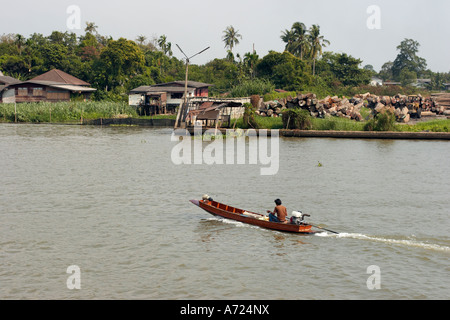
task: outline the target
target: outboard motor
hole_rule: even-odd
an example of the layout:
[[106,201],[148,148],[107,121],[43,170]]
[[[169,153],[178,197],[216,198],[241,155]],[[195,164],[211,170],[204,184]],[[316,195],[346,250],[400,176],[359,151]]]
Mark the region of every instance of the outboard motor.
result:
[[291,215],[292,216],[290,220],[291,224],[300,225],[306,224],[304,220],[305,215],[306,216],[308,217],[311,215],[305,214],[304,214],[300,211],[293,211]]

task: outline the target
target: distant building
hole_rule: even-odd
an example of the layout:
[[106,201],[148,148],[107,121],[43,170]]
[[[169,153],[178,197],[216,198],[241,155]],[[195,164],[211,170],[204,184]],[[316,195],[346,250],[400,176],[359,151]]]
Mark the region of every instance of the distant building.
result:
[[97,90],[93,88],[89,88],[90,84],[84,81],[57,69],[55,69],[27,81],[18,81],[5,85],[2,89],[0,83],[0,95],[3,103],[12,103],[50,101],[48,102],[66,101],[70,101],[71,97],[80,96],[85,100],[89,100],[92,93]]
[[3,93],[4,92],[6,87],[13,84],[20,83],[21,81],[17,79],[8,76],[4,76],[2,72],[0,70],[0,103],[2,103]]
[[431,84],[431,79],[417,79],[416,82],[412,83],[411,85],[415,87],[421,88],[425,88]]
[[443,84],[444,86],[445,91],[446,90],[450,90],[450,83],[445,83]]
[[401,82],[387,81],[386,81],[382,84],[385,86],[401,86]]
[[[141,86],[130,91],[129,96],[129,105],[133,106],[140,107],[142,114],[150,115],[168,113],[174,113],[176,109],[182,102],[185,90],[185,81],[174,81],[172,82],[159,84],[148,86]],[[187,94],[188,98],[201,97],[209,97],[209,88],[213,85],[204,83],[192,81],[188,81],[187,86]]]
[[379,78],[375,77],[372,77],[370,83],[371,86],[382,86],[383,84],[383,80]]

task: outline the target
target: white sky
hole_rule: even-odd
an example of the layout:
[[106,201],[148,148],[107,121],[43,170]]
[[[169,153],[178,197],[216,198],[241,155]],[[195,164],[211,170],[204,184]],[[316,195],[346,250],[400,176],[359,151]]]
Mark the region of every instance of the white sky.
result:
[[[95,22],[100,34],[117,39],[121,36],[134,41],[138,35],[145,35],[149,39],[155,36],[166,35],[175,56],[181,59],[182,55],[175,45],[176,43],[190,56],[209,46],[209,50],[194,58],[191,62],[195,64],[203,64],[216,58],[226,57],[226,51],[222,40],[223,32],[227,26],[232,25],[244,37],[234,51],[241,54],[252,51],[253,44],[261,59],[270,50],[283,51],[284,45],[280,37],[282,31],[290,28],[294,22],[301,21],[308,27],[317,23],[321,28],[321,33],[332,43],[325,50],[344,53],[363,60],[362,66],[372,64],[377,72],[385,62],[394,60],[397,54],[396,48],[404,38],[412,38],[421,44],[419,55],[427,60],[428,68],[436,72],[450,72],[450,66],[450,0],[444,0],[262,0],[258,1],[254,0],[150,0],[146,1],[130,0],[24,0],[15,2],[2,0],[0,15],[0,34],[17,33],[27,36],[35,32],[48,36],[53,31],[72,31],[79,35],[84,34],[85,21]],[[68,30],[67,21],[70,15],[66,11],[71,4],[80,7],[81,30]],[[368,29],[367,21],[371,15],[366,10],[371,5],[377,5],[380,9],[380,29]]]

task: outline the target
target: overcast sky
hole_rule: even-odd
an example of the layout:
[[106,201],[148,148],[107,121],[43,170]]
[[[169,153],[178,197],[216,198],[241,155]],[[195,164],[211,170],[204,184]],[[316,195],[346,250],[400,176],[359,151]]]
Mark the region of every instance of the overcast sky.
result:
[[[100,34],[117,39],[121,36],[134,41],[138,35],[144,35],[149,39],[165,34],[171,43],[174,55],[179,59],[183,57],[174,44],[178,44],[189,56],[209,46],[209,50],[194,58],[191,63],[203,64],[216,58],[224,58],[226,54],[222,37],[227,26],[232,25],[243,37],[234,51],[241,54],[252,51],[253,44],[261,59],[270,50],[282,52],[285,46],[280,38],[282,30],[289,29],[295,21],[303,22],[308,28],[314,23],[320,26],[322,35],[332,43],[325,50],[349,54],[364,61],[361,65],[372,64],[377,72],[385,62],[394,60],[398,52],[396,48],[404,38],[411,38],[419,42],[421,46],[418,55],[426,59],[429,68],[436,72],[450,72],[450,0],[276,0],[149,0],[145,1],[129,0],[23,0],[21,1],[2,1],[0,16],[0,34],[17,33],[27,36],[36,32],[48,36],[53,30],[74,32],[79,35],[83,34],[86,21],[95,22]],[[69,29],[66,22],[73,22],[72,15],[67,13],[67,8],[73,4],[80,9],[81,29]],[[379,8],[379,15],[374,11],[367,11],[372,4]],[[369,25],[379,27],[372,30],[368,27],[368,19]]]

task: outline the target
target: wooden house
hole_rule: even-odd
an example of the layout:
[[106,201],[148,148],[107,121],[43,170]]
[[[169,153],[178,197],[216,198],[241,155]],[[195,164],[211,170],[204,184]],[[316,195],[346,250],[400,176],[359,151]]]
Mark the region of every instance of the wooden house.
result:
[[[129,105],[134,106],[139,108],[142,114],[150,115],[168,113],[175,113],[176,109],[182,102],[185,90],[185,81],[174,81],[172,82],[159,84],[148,86],[141,86],[130,91],[129,96]],[[187,86],[187,92],[188,98],[201,97],[208,97],[210,84],[192,81],[188,81]]]
[[4,76],[3,73],[0,72],[0,103],[2,103],[3,93],[4,92],[6,87],[13,84],[20,83],[21,81],[17,79],[8,76]]
[[7,103],[35,102],[46,101],[52,102],[63,101],[69,101],[74,97],[82,97],[82,99],[86,100],[90,99],[91,94],[97,90],[89,87],[89,83],[83,81],[58,69],[54,69],[50,71],[27,81],[20,81],[6,85],[1,89],[0,87],[0,94],[2,97],[2,102]]

